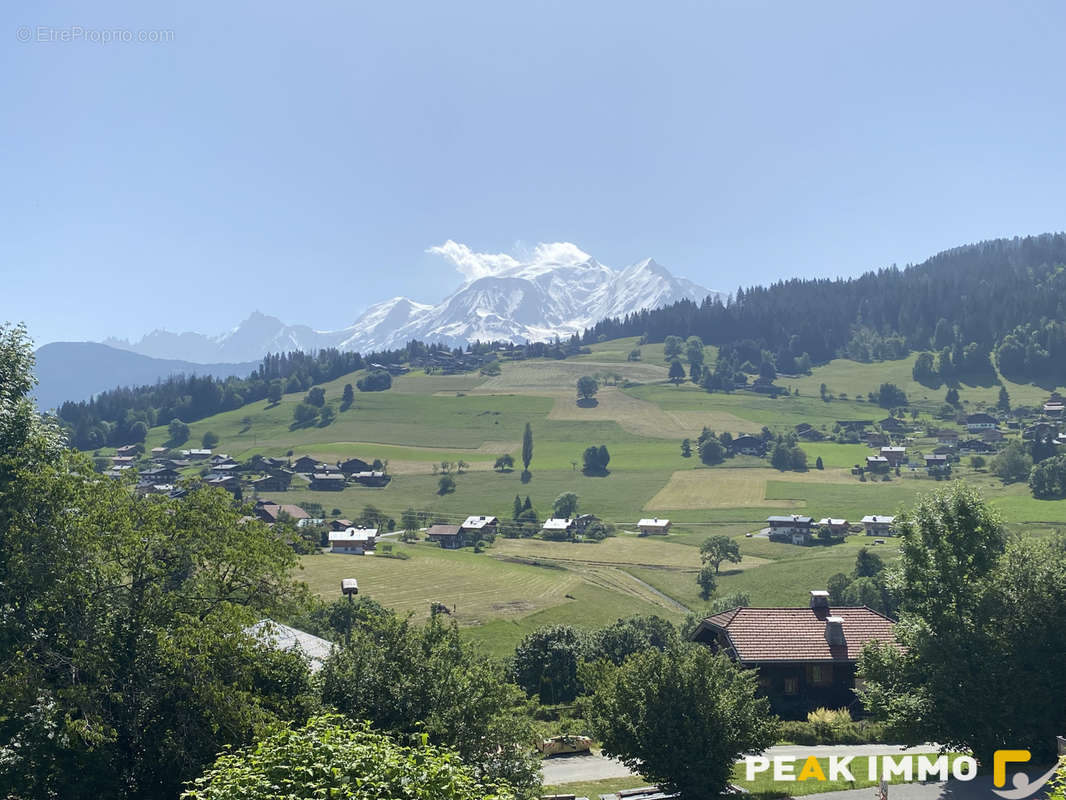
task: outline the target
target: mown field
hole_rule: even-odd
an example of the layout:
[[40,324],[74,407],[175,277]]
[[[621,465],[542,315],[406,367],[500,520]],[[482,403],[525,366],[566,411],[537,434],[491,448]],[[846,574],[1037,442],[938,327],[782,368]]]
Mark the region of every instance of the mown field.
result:
[[[355,373],[325,385],[327,400],[339,413],[330,426],[291,429],[293,409],[303,395],[286,395],[276,407],[262,402],[191,424],[191,443],[210,430],[220,437],[219,450],[235,457],[309,455],[332,462],[351,456],[386,461],[393,480],[384,488],[350,487],[341,492],[312,491],[299,479],[276,501],[313,502],[354,520],[370,504],[398,520],[405,508],[427,511],[434,520],[458,522],[472,513],[510,518],[514,496],[528,497],[543,520],[560,492],[577,492],[581,509],[617,525],[619,536],[595,545],[499,539],[482,553],[443,551],[429,544],[397,545],[410,559],[321,555],[303,557],[303,577],[316,594],[335,597],[340,577],[358,576],[363,592],[399,610],[424,617],[431,602],[446,603],[466,632],[493,653],[506,653],[522,635],[540,625],[563,622],[594,627],[633,613],[658,613],[675,620],[705,608],[695,582],[700,541],[719,532],[736,537],[745,560],[722,568],[719,593],[747,591],[755,604],[798,605],[832,573],[850,571],[858,548],[871,543],[860,534],[834,546],[796,547],[745,536],[761,528],[767,515],[793,512],[858,520],[865,514],[895,514],[938,483],[908,471],[885,482],[859,482],[849,471],[872,451],[863,444],[805,443],[810,472],[778,472],[762,459],[741,456],[709,468],[681,455],[680,440],[697,436],[702,427],[733,433],[757,433],[764,425],[782,433],[803,422],[831,432],[836,420],[883,418],[885,411],[859,398],[888,380],[902,387],[926,414],[942,402],[945,389],[927,389],[911,380],[912,358],[875,364],[835,361],[801,377],[777,380],[800,394],[775,399],[747,392],[711,395],[690,384],[669,385],[661,345],[642,346],[640,362],[627,361],[636,339],[595,344],[590,354],[562,361],[503,362],[500,376],[409,374],[396,379],[389,392],[357,393],[352,409],[338,411],[343,386],[359,378]],[[1045,531],[1066,523],[1066,501],[1035,501],[1023,485],[1007,486],[963,461],[955,476],[977,485],[1013,528]],[[506,452],[520,460],[522,430],[529,421],[535,437],[530,481],[522,482],[519,470],[498,474],[491,465]],[[611,454],[608,476],[588,476],[579,471],[583,449],[603,443]],[[593,408],[577,406],[574,385],[581,375],[598,375],[605,383]],[[669,517],[675,524],[670,536],[635,537],[636,520],[644,516]],[[994,403],[999,386],[959,386],[964,409]],[[467,463],[451,494],[437,494],[440,463]],[[1037,404],[1047,396],[1044,389],[1007,383],[1013,403]],[[168,434],[163,426],[150,431],[147,447],[163,444]],[[818,395],[822,383],[839,398],[825,403]],[[908,446],[928,452],[935,443],[917,438]],[[878,549],[888,561],[895,556],[891,541]],[[812,469],[819,456],[825,469]]]

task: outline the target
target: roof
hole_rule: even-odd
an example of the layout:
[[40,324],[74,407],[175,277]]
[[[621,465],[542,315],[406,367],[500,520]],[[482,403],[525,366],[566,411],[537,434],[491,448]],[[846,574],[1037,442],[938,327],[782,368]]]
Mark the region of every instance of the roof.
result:
[[979,412],[967,416],[966,419],[967,424],[976,423],[995,423],[996,419],[987,413]]
[[[724,631],[738,659],[743,663],[812,661],[817,662],[836,661],[855,662],[865,644],[873,641],[892,643],[894,622],[887,617],[864,606],[833,608],[737,608],[706,618],[697,630],[714,629]],[[829,645],[825,635],[827,616],[841,617],[846,644]]]
[[862,518],[861,522],[864,524],[870,523],[877,524],[891,524],[895,521],[895,516],[875,515],[867,515]]
[[462,524],[461,528],[468,528],[479,529],[496,523],[497,518],[493,516],[468,516]]
[[867,456],[866,459],[867,462],[884,463],[889,460],[884,456],[878,455],[876,456]]
[[767,518],[767,522],[771,523],[776,522],[794,523],[809,524],[813,523],[813,518],[808,516],[792,515],[787,516],[775,515]]
[[329,531],[328,536],[328,542],[366,542],[376,537],[378,530],[375,528],[359,528],[351,527],[341,531]]
[[880,452],[898,453],[902,454],[906,453],[907,448],[903,446],[884,446],[880,448]]
[[821,518],[818,523],[819,525],[840,526],[848,524],[848,519],[838,518]]
[[652,519],[644,518],[638,521],[638,527],[665,527],[671,524],[669,519],[651,518]]
[[923,458],[927,461],[946,461],[948,457],[946,454],[926,454]]
[[326,480],[331,481],[335,480],[338,481],[345,481],[343,474],[337,473],[314,473],[311,478],[315,481],[322,481]]
[[574,520],[567,518],[548,518],[543,524],[542,528],[545,530],[568,530],[572,525]]
[[298,629],[281,624],[269,619],[264,619],[244,629],[244,633],[254,637],[278,650],[299,652],[309,658],[312,672],[317,672],[331,653],[334,645],[327,640]]
[[451,536],[458,535],[461,527],[457,525],[441,524],[434,524],[429,527],[426,532],[428,536],[442,535]]

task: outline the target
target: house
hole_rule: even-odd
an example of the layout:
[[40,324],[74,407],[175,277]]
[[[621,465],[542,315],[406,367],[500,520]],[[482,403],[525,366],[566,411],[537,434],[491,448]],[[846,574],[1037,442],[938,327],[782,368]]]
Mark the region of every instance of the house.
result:
[[1006,437],[1002,432],[996,429],[990,429],[982,432],[981,437],[982,440],[989,443],[998,443],[1004,441]]
[[657,534],[664,535],[668,533],[671,526],[670,519],[650,518],[643,518],[638,521],[637,526],[641,535],[655,535]]
[[498,524],[497,518],[493,516],[468,516],[464,522],[460,525],[460,530],[464,538],[475,539],[483,538],[492,539],[497,532]]
[[955,448],[952,446],[944,445],[940,445],[933,449],[933,454],[945,455],[950,457],[955,454]]
[[906,462],[906,458],[907,448],[902,446],[890,446],[881,448],[879,452],[882,457],[886,458],[890,466],[895,467]]
[[368,472],[372,470],[372,463],[353,457],[348,459],[338,462],[337,466],[340,471],[347,475],[363,472]]
[[980,413],[971,414],[966,417],[965,423],[968,431],[973,433],[996,428],[998,423],[996,419],[987,413],[979,412]]
[[173,491],[174,487],[170,484],[137,483],[135,490],[140,496],[157,494],[168,495]]
[[135,444],[122,446],[117,448],[116,455],[120,457],[129,457],[136,458],[139,454],[139,448],[142,446]]
[[172,484],[177,482],[180,476],[178,471],[169,467],[160,466],[140,471],[139,475],[142,482],[147,482],[157,484]]
[[951,430],[939,430],[936,435],[938,444],[948,446],[956,446],[959,439],[959,435],[957,431]]
[[866,468],[872,472],[887,472],[890,467],[889,461],[886,457],[878,455],[879,456],[867,456],[865,460],[866,462]]
[[210,476],[219,477],[229,475],[235,476],[239,470],[240,465],[235,462],[231,463],[224,462],[215,465],[210,468],[211,469]]
[[235,495],[241,494],[241,487],[240,482],[234,475],[211,475],[204,481],[204,485],[213,488],[221,488]]
[[273,469],[268,475],[255,480],[251,481],[251,486],[255,491],[262,492],[287,491],[290,487],[292,478],[294,474],[291,470],[285,469]]
[[947,455],[939,454],[926,454],[924,457],[925,465],[927,469],[939,469],[949,465],[949,460]]
[[383,471],[364,471],[353,473],[351,476],[354,482],[364,486],[377,487],[386,485],[390,480],[390,476]]
[[1043,405],[1043,410],[1044,414],[1050,417],[1062,417],[1064,409],[1066,406],[1062,401],[1049,401]]
[[164,457],[168,451],[168,448],[164,447],[155,447],[151,449],[150,454],[151,458],[158,459]]
[[332,642],[295,628],[284,625],[267,618],[260,621],[244,629],[244,633],[278,650],[298,652],[308,659],[310,671],[314,673],[318,672],[332,653],[334,646]]
[[978,454],[992,454],[996,452],[996,448],[994,444],[978,439],[971,439],[960,442],[959,451]]
[[740,454],[757,456],[761,456],[765,455],[766,449],[766,443],[760,438],[752,435],[744,434],[733,439],[730,445],[731,452],[735,455]]
[[864,645],[873,642],[894,645],[894,621],[866,607],[830,607],[828,592],[816,589],[810,593],[809,607],[737,608],[704,618],[690,638],[728,656],[744,668],[757,669],[759,693],[768,698],[772,712],[786,719],[804,719],[809,712],[820,707],[861,711],[856,695],[856,663]]
[[873,515],[867,515],[862,518],[861,522],[865,530],[866,536],[890,536],[894,535],[893,527],[895,519],[895,516]]
[[181,454],[193,460],[204,460],[210,458],[212,454],[212,450],[208,448],[202,448],[198,449],[182,450]]
[[299,458],[294,462],[292,467],[295,472],[300,473],[309,474],[326,472],[326,465],[306,455]]
[[908,430],[908,426],[900,419],[893,417],[889,417],[879,421],[878,424],[883,431],[894,433],[901,433]]
[[839,518],[821,518],[817,524],[817,528],[828,528],[831,533],[835,536],[846,536],[849,532],[849,523],[847,519]]
[[342,531],[354,526],[354,524],[351,520],[345,519],[334,519],[329,524],[330,530],[337,531]]
[[884,433],[873,431],[862,432],[861,439],[870,447],[880,448],[889,445],[890,441],[888,435]]
[[346,480],[343,474],[339,473],[334,474],[326,473],[314,473],[311,477],[310,487],[312,490],[333,491],[340,491],[344,489],[346,485]]
[[837,420],[836,423],[843,431],[859,433],[865,428],[873,425],[873,420]]
[[124,456],[116,455],[111,458],[112,465],[117,466],[121,465],[132,466],[136,460],[136,456]]
[[557,538],[568,535],[574,529],[574,520],[569,518],[549,518],[542,525],[541,533],[550,538]]
[[593,524],[600,521],[598,517],[592,514],[582,514],[574,518],[575,529],[577,533],[583,533]]
[[327,535],[331,553],[335,553],[363,555],[367,552],[374,550],[378,530],[374,528],[362,528],[353,527],[340,531],[329,531]]
[[426,532],[426,536],[428,540],[436,542],[440,544],[441,548],[448,549],[457,549],[462,547],[465,541],[459,525],[435,524],[429,527]]
[[254,512],[259,518],[268,523],[276,523],[283,514],[294,521],[299,525],[303,521],[311,519],[309,514],[301,507],[293,504],[278,504],[268,500],[260,500],[255,505]]
[[812,517],[797,515],[789,515],[787,516],[771,516],[766,519],[770,541],[788,542],[801,545],[810,543],[814,522]]
[[229,464],[237,465],[237,461],[229,456],[228,454],[216,454],[211,457],[210,461],[212,465]]

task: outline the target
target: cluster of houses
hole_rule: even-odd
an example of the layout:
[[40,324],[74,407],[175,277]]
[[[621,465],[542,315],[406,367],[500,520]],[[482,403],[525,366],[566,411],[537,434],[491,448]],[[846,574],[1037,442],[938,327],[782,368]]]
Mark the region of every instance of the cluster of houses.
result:
[[[810,545],[821,529],[827,528],[834,537],[846,536],[852,530],[850,522],[844,518],[824,518],[817,520],[810,516],[802,515],[772,515],[767,518],[764,532],[771,541],[783,542],[799,545]],[[867,515],[862,518],[860,523],[866,535],[876,537],[893,536],[895,517],[883,515]]]
[[151,449],[149,461],[143,462],[139,455],[141,449],[138,444],[118,448],[109,469],[103,474],[120,478],[128,469],[137,469],[136,491],[141,494],[162,494],[178,497],[185,492],[178,484],[184,470],[190,467],[200,467],[204,485],[224,489],[240,499],[247,490],[257,493],[287,491],[297,476],[312,490],[339,491],[351,483],[371,487],[385,486],[391,478],[378,462],[371,463],[359,458],[349,458],[332,465],[304,455],[292,462],[285,458],[274,458],[257,455],[242,463],[223,453],[215,453],[207,448],[179,450],[172,453],[166,448],[159,447]]

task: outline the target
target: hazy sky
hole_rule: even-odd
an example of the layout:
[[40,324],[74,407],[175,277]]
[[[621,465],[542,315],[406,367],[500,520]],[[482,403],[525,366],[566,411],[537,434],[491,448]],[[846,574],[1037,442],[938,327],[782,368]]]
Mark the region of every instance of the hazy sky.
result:
[[721,290],[791,276],[842,275],[919,259],[970,240],[1066,229],[1066,2],[1044,2],[582,2],[237,2],[91,3],[8,5],[0,39],[0,320],[26,320],[37,342],[140,335],[156,327],[220,333],[256,310],[320,328],[342,328],[370,303],[398,294],[436,303],[463,280],[450,261],[427,250],[453,240],[477,252],[522,254],[541,242],[569,242],[614,268],[651,256],[682,276]]

